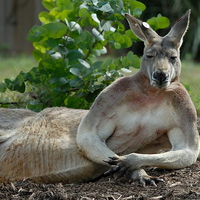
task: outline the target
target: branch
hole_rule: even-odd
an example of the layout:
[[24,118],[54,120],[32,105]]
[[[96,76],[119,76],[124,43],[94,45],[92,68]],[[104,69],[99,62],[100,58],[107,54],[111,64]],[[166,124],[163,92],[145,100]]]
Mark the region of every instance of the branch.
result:
[[[88,60],[87,59],[92,52],[92,50],[98,42],[96,39],[94,43],[92,46],[88,51],[84,59],[84,60]],[[100,36],[104,31],[103,29],[100,33]]]
[[8,105],[12,104],[15,105],[25,103],[27,102],[0,102],[0,104]]

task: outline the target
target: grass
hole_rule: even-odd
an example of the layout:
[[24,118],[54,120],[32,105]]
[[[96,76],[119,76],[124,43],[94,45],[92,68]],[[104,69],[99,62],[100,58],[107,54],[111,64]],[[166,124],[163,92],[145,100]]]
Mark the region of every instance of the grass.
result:
[[[186,60],[182,62],[182,68],[181,81],[185,86],[188,90],[196,108],[199,115],[200,115],[200,64],[194,62],[190,60]],[[19,73],[20,71],[24,71],[25,72],[29,71],[32,67],[37,66],[37,63],[31,56],[21,55],[20,56],[7,58],[0,57],[0,81],[4,80],[6,78],[12,78],[16,77]],[[2,93],[0,93],[0,102],[5,101],[3,102],[7,101],[9,95],[9,99],[12,99],[12,101],[16,101],[19,99],[23,100],[24,96],[24,95],[17,93],[8,91],[6,94]],[[135,68],[134,71],[136,71]]]
[[182,62],[182,66],[181,81],[185,86],[188,90],[189,93],[196,108],[198,115],[200,115],[200,63],[196,63],[190,60],[188,60]]
[[[20,72],[21,71],[27,72],[28,71],[32,68],[38,65],[36,61],[33,57],[25,55],[18,55],[20,56],[4,57],[0,56],[0,82],[7,78],[12,79],[14,79]],[[22,94],[18,92],[8,90],[4,93],[0,93],[0,104],[10,102],[17,102],[20,104],[5,104],[9,107],[14,107],[12,108],[19,107],[25,107],[25,104],[22,102],[26,102],[28,98],[29,100],[29,95],[27,94]]]
[[0,69],[1,73],[0,74],[0,81],[4,80],[6,78],[13,78],[17,76],[21,70],[22,71],[26,72],[29,71],[32,67],[37,66],[37,62],[35,61],[33,57],[25,55],[21,55],[19,56],[13,56],[8,58],[2,57],[0,55]]

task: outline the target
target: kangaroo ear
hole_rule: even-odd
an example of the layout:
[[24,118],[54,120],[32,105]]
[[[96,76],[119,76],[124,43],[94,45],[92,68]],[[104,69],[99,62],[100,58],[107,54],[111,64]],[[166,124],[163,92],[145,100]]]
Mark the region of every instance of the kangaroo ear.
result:
[[160,36],[150,27],[148,23],[144,22],[143,22],[140,20],[128,14],[125,14],[125,16],[130,26],[130,27],[132,30],[138,37],[139,38],[143,41],[144,41],[145,45],[145,46],[153,43],[155,39],[159,37],[160,39]]
[[182,44],[183,40],[183,38],[188,28],[190,16],[191,10],[188,10],[174,25],[171,29],[170,32],[164,37],[168,39],[168,41],[172,42],[173,46],[177,48],[180,48]]

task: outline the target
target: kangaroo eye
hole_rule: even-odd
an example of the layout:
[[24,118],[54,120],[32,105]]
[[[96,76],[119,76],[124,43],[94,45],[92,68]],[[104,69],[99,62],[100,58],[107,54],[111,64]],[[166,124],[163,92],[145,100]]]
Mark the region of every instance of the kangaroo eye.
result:
[[177,58],[177,56],[172,56],[169,58],[173,61],[175,61]]
[[151,59],[155,56],[151,55],[146,55],[147,60],[148,59]]

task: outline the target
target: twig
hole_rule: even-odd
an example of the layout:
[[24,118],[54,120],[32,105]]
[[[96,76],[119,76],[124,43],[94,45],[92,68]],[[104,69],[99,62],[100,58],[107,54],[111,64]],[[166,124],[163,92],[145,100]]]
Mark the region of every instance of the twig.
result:
[[16,104],[27,103],[25,102],[0,102],[0,104],[4,104],[7,105],[11,104],[16,105]]
[[[87,59],[92,52],[91,50],[92,48],[93,49],[98,42],[96,39],[92,46],[91,48],[90,47],[86,55],[85,56],[84,60],[88,60]],[[105,30],[102,30],[99,35],[101,35],[104,31]]]

